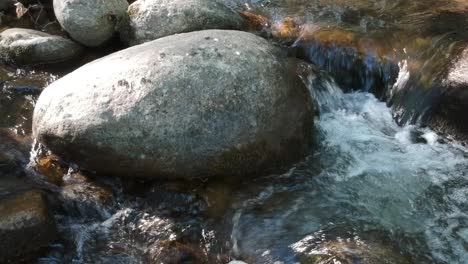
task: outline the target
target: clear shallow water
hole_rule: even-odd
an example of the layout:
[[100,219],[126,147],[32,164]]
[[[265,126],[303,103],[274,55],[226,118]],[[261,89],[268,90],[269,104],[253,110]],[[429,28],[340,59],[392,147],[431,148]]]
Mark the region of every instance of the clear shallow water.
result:
[[1,112],[0,125],[1,128],[7,128],[20,135],[25,135],[30,134],[31,130],[32,113],[38,96],[43,88],[53,81],[57,79],[56,75],[45,72],[32,70],[16,69],[11,68],[0,65],[0,114]]

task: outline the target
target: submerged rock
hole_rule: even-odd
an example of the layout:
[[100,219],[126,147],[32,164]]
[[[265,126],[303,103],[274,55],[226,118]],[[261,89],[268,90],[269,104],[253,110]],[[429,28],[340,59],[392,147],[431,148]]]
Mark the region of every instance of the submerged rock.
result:
[[433,116],[430,118],[429,123],[438,130],[448,134],[453,135],[457,138],[464,140],[468,140],[468,56],[468,46],[461,53],[451,64],[448,70],[446,77],[441,81],[439,89],[440,93],[440,97]]
[[312,142],[313,114],[310,95],[296,72],[296,61],[288,58],[265,40],[252,34],[238,31],[208,30],[171,36],[121,51],[86,65],[52,84],[44,90],[35,108],[33,126],[34,136],[58,155],[75,161],[84,168],[103,174],[137,177],[172,177],[193,178],[218,176],[233,177],[266,173],[297,161],[305,156]]
[[65,61],[74,58],[81,53],[82,49],[79,45],[70,40],[65,38],[34,30],[17,28],[11,28],[0,33],[0,60],[11,63],[18,64],[45,64]]
[[200,249],[183,244],[176,241],[161,241],[151,248],[147,254],[148,261],[151,263],[164,263],[168,264],[187,263],[209,263],[208,259],[204,252]]
[[163,0],[159,1],[147,0],[138,0],[128,7],[128,13],[129,19],[127,24],[121,29],[121,38],[130,45],[134,45],[157,39],[163,37],[180,33],[189,32],[206,29],[238,29],[243,25],[243,20],[239,15],[229,8],[222,1],[216,0]]
[[89,0],[54,0],[53,3],[55,14],[59,23],[70,35],[73,39],[86,46],[93,47],[102,45],[113,37],[118,24],[126,15],[126,11],[128,4],[126,0],[107,0],[103,1]]
[[[377,45],[364,35],[360,35],[355,32],[335,27],[323,27],[312,23],[308,24],[296,17],[287,17],[279,21],[275,21],[259,14],[248,12],[240,12],[251,27],[260,33],[270,37],[274,40],[286,45],[290,48],[290,52],[299,58],[317,65],[321,69],[327,71],[335,80],[342,90],[347,92],[358,90],[374,93],[379,99],[385,99],[386,93],[398,76],[398,64],[389,57],[388,51],[383,46]],[[372,49],[368,47],[376,45]]]
[[64,210],[69,214],[86,218],[100,218],[105,219],[110,216],[110,210],[114,205],[114,197],[112,191],[104,186],[99,185],[93,182],[82,182],[80,183],[66,184],[60,192],[59,199]]
[[49,155],[51,156],[46,156],[37,158],[36,164],[37,170],[42,176],[44,176],[45,180],[53,184],[58,185],[63,185],[63,176],[67,174],[68,170],[68,166],[58,157],[53,155]]
[[401,124],[416,123],[422,126],[429,126],[437,132],[442,133],[452,138],[464,141],[468,141],[468,117],[466,114],[468,110],[468,48],[458,45],[449,50],[445,47],[437,47],[443,54],[431,54],[432,58],[424,64],[425,67],[419,68],[417,72],[403,64],[397,83],[393,86],[389,100],[396,120]]
[[300,263],[309,264],[315,263],[328,264],[340,263],[345,264],[391,264],[393,263],[408,264],[412,262],[388,248],[381,248],[374,246],[370,246],[362,243],[351,241],[335,241],[333,242],[326,242],[310,252],[299,257]]
[[0,199],[0,262],[6,262],[13,259],[16,262],[33,257],[32,255],[55,240],[56,236],[56,231],[54,223],[49,215],[47,206],[44,198],[40,192],[33,190]]
[[338,238],[335,240],[325,240],[323,236],[314,238],[313,236],[309,236],[291,246],[291,247],[297,255],[297,260],[301,263],[307,264],[311,263],[330,264],[338,263],[347,264],[391,264],[395,263],[406,264],[412,263],[411,259],[399,252],[389,245],[378,243],[379,242],[363,241],[358,237],[342,239],[343,238]]

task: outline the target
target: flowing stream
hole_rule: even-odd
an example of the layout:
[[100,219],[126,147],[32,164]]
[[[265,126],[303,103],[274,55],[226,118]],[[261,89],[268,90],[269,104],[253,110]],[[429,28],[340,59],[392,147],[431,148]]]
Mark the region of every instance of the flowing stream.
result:
[[233,238],[236,242],[238,252],[246,252],[256,256],[255,263],[272,263],[276,261],[295,263],[298,254],[317,260],[327,255],[332,256],[338,252],[353,249],[353,243],[361,243],[369,247],[371,263],[462,263],[468,258],[467,243],[467,183],[466,174],[468,170],[467,149],[457,144],[444,144],[433,131],[412,126],[399,127],[394,121],[388,107],[369,93],[357,92],[345,94],[331,82],[314,85],[312,79],[310,89],[320,103],[321,116],[317,121],[317,140],[321,146],[303,163],[298,165],[285,175],[270,178],[257,189],[257,197],[242,198],[234,219]]
[[94,204],[65,205],[65,214],[57,217],[74,250],[71,254],[60,244],[54,252],[56,258],[43,258],[42,263],[57,263],[52,260],[72,258],[77,263],[99,261],[103,263],[145,263],[145,256],[155,242],[176,238],[191,242],[202,248],[206,254],[226,254],[254,263],[297,263],[331,263],[335,260],[345,263],[463,263],[468,257],[468,204],[467,200],[468,190],[468,149],[454,142],[449,143],[432,131],[409,125],[401,127],[396,124],[388,108],[371,94],[363,92],[343,93],[331,78],[319,72],[310,72],[305,79],[322,112],[316,122],[316,134],[317,148],[309,157],[286,173],[242,182],[233,187],[223,183],[196,188],[184,193],[164,183],[153,183],[150,187],[138,188],[139,195],[118,194],[118,203],[112,207],[102,208]]
[[[49,191],[57,194],[54,217],[58,225],[60,239],[50,247],[39,263],[151,263],[154,256],[164,254],[173,258],[176,263],[227,263],[233,259],[256,263],[468,263],[468,147],[417,124],[423,117],[411,111],[395,115],[382,99],[394,89],[400,89],[419,81],[430,84],[446,62],[447,55],[466,37],[455,32],[459,28],[468,26],[468,20],[458,17],[459,11],[468,8],[466,1],[383,1],[299,0],[239,1],[242,8],[265,15],[274,22],[292,16],[302,23],[315,26],[314,32],[328,31],[329,41],[350,44],[352,48],[343,51],[338,44],[329,49],[301,41],[298,36],[285,46],[318,67],[303,64],[303,78],[317,106],[315,137],[316,146],[307,158],[283,174],[244,180],[240,182],[130,182],[109,177],[97,177],[94,184],[80,181],[73,166],[65,173],[64,181],[73,184]],[[8,113],[0,118],[0,125],[22,135],[29,135],[31,114],[39,90],[55,79],[56,75],[32,71],[4,69],[0,76],[3,80],[0,101],[0,111]],[[369,55],[356,67],[354,52],[364,52]],[[375,70],[378,58],[383,58],[394,63]],[[169,253],[161,251],[169,241],[177,241],[177,246],[167,246]],[[423,109],[433,102],[422,95]],[[354,73],[353,69],[361,74],[355,79],[342,77]],[[42,150],[37,145],[32,154],[39,155]]]

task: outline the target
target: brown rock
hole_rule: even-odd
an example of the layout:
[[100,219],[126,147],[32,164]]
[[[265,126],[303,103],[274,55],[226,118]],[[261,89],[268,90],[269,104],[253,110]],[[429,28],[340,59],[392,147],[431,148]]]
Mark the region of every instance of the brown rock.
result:
[[42,248],[53,242],[56,237],[56,231],[54,223],[49,214],[46,202],[41,192],[34,190],[29,191],[7,197],[0,200],[0,262],[6,262],[13,259],[17,261],[23,260],[29,258],[34,258],[35,254]]
[[170,241],[169,240],[160,242],[149,251],[148,256],[149,263],[179,264],[177,263],[192,263],[196,264],[201,263],[209,263],[204,253],[199,249],[194,248],[183,244],[176,241]]

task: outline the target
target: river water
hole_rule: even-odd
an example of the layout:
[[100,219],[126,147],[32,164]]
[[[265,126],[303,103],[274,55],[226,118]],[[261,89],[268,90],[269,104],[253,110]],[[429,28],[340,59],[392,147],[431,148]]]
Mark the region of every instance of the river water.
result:
[[[157,256],[165,254],[176,263],[226,263],[233,258],[253,263],[468,263],[468,149],[460,143],[418,125],[419,116],[396,116],[381,98],[392,90],[415,84],[407,81],[417,72],[423,85],[432,81],[454,46],[466,38],[458,31],[466,22],[466,18],[456,15],[467,8],[466,1],[399,1],[285,0],[251,1],[238,3],[241,8],[264,15],[274,22],[292,16],[301,23],[315,25],[321,29],[352,33],[360,41],[346,39],[346,44],[352,44],[355,50],[377,58],[386,57],[398,66],[393,80],[384,72],[383,87],[375,88],[381,83],[370,80],[374,75],[364,74],[358,82],[338,80],[344,69],[353,68],[354,64],[345,57],[333,57],[339,49],[326,53],[298,40],[284,45],[291,47],[300,46],[310,51],[303,56],[318,65],[320,69],[304,65],[303,78],[316,102],[318,113],[315,124],[315,148],[305,160],[295,165],[287,173],[234,182],[129,182],[108,177],[98,177],[93,181],[111,191],[111,198],[102,200],[96,185],[76,180],[73,165],[64,177],[64,181],[76,183],[73,188],[63,187],[51,191],[58,195],[54,213],[61,237],[38,262],[43,263],[149,263]],[[0,125],[23,135],[29,135],[31,112],[39,91],[58,76],[46,72],[6,69],[1,77],[5,81],[0,100],[0,110],[9,113],[1,118]],[[178,253],[159,252],[168,241],[178,241]],[[326,41],[343,41],[342,35]],[[364,69],[376,60],[365,60]],[[41,151],[35,148],[33,154]]]

